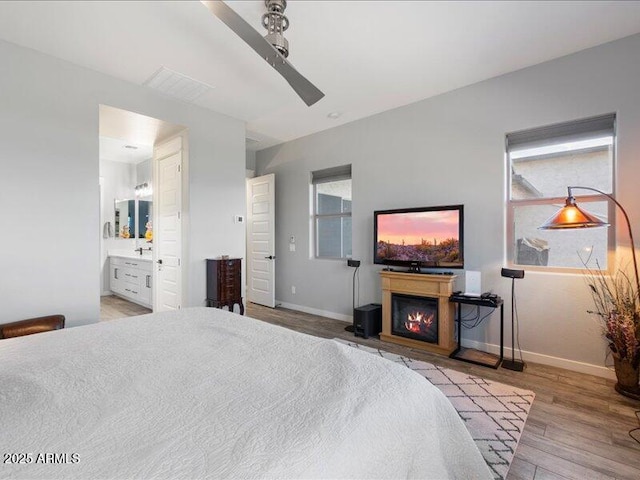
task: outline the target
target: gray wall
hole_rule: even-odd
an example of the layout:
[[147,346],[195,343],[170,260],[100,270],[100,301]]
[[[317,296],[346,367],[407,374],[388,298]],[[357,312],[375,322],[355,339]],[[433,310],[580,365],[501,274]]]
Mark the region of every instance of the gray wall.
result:
[[[482,287],[508,298],[510,283],[498,274],[505,263],[505,221],[506,175],[504,139],[509,132],[612,112],[618,114],[617,196],[635,220],[636,234],[640,239],[640,199],[636,190],[640,180],[640,96],[637,89],[640,76],[640,36],[634,36],[463,88],[449,93],[258,152],[257,173],[276,173],[276,298],[283,303],[345,316],[351,314],[351,270],[342,261],[310,259],[309,172],[337,165],[353,164],[353,257],[362,261],[359,305],[381,300],[379,267],[372,264],[372,212],[377,209],[456,204],[465,204],[465,247],[466,269],[482,271]],[[585,311],[593,307],[582,275],[529,272],[517,285],[521,345],[527,359],[607,375],[603,368],[606,350],[598,322]],[[494,317],[476,330],[463,332],[470,346],[499,344],[499,321]],[[624,227],[618,227],[619,253],[628,253],[628,240]],[[296,235],[297,251],[289,252],[288,237]],[[460,289],[464,287],[461,275],[457,281]],[[296,285],[296,295],[291,295],[291,285]]]
[[246,169],[249,170],[255,170],[256,168],[256,152],[254,151],[246,150]]
[[205,258],[223,253],[244,256],[245,225],[233,225],[233,215],[245,212],[245,135],[243,123],[216,113],[157,95],[150,90],[5,42],[0,42],[0,61],[8,67],[0,79],[0,155],[2,170],[0,177],[0,202],[4,226],[0,254],[0,322],[51,313],[65,313],[69,326],[94,322],[99,318],[100,277],[98,158],[98,107],[104,104],[150,116],[188,127],[189,143],[189,182],[188,267],[187,305],[203,305],[205,296]]

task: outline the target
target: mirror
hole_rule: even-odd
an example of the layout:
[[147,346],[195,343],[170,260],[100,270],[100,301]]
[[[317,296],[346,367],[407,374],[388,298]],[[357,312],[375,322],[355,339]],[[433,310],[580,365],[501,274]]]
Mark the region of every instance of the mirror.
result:
[[138,200],[138,217],[140,220],[138,223],[137,238],[141,238],[146,240],[148,243],[152,242],[152,221],[153,217],[152,210],[152,201],[148,200]]
[[115,237],[124,239],[131,238],[142,238],[150,242],[152,239],[151,229],[152,211],[152,201],[148,200],[142,200],[124,199],[115,201]]
[[115,222],[114,229],[116,238],[133,238],[135,234],[134,232],[135,210],[134,200],[115,200]]

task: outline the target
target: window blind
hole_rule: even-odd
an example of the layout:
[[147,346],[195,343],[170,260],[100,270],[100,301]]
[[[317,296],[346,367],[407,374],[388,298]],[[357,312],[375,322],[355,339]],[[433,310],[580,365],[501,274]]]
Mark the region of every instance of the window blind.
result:
[[603,136],[611,136],[615,134],[615,113],[604,115],[532,129],[509,133],[506,136],[507,152],[528,148],[533,148],[545,145],[556,144],[576,141]]
[[316,184],[328,182],[332,181],[345,180],[351,179],[351,164],[348,165],[338,166],[312,172],[312,184]]

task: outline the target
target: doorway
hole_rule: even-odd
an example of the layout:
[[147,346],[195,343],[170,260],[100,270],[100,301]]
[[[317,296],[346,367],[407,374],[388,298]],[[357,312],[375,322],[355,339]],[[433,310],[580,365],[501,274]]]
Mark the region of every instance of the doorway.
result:
[[[100,104],[99,111],[100,231],[100,264],[101,320],[125,317],[158,310],[153,306],[159,294],[156,285],[160,258],[154,248],[167,236],[162,227],[158,228],[157,214],[160,207],[157,196],[156,162],[154,153],[159,145],[173,138],[186,138],[185,127],[136,113]],[[176,298],[175,304],[180,305],[182,298]]]
[[247,244],[246,248],[247,266],[247,302],[255,303],[272,308],[276,306],[275,299],[275,174],[268,174],[263,176],[247,179]]

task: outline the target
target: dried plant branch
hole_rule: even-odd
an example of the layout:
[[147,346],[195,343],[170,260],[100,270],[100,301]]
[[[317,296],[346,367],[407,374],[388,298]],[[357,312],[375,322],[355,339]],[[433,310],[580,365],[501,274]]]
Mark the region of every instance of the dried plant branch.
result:
[[640,363],[640,304],[634,281],[629,276],[624,269],[619,269],[612,277],[604,272],[596,259],[596,269],[588,268],[587,261],[581,259],[587,273],[586,279],[594,304],[595,310],[587,312],[598,315],[603,323],[603,334],[608,341],[612,352],[621,360],[632,363],[636,368]]

